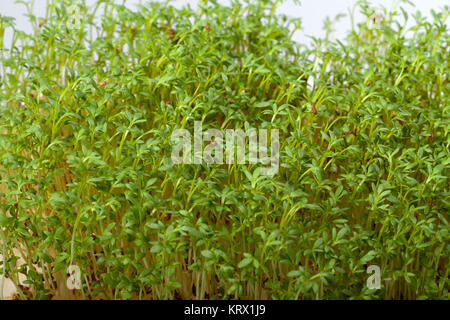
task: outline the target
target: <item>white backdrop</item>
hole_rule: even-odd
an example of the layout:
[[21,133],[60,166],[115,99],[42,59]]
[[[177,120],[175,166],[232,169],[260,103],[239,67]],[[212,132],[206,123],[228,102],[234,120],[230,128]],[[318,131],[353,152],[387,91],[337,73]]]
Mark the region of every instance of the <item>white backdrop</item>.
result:
[[[356,0],[300,0],[301,6],[295,5],[293,0],[285,0],[278,11],[285,14],[296,17],[300,17],[302,21],[303,30],[294,35],[295,40],[305,43],[309,41],[308,35],[312,35],[317,37],[324,36],[323,25],[323,21],[328,15],[331,19],[339,13],[348,13],[348,9],[356,3]],[[23,5],[15,4],[15,0],[0,0],[0,14],[15,17],[18,28],[25,31],[30,30],[26,17],[24,17],[25,10]],[[430,16],[430,9],[438,10],[444,6],[450,4],[450,0],[411,0],[415,4],[415,8],[408,5],[404,7],[409,13],[413,13],[418,9],[423,15]],[[351,26],[349,16],[338,22],[335,26],[335,38],[342,38]],[[35,0],[35,14],[43,17],[46,0]],[[188,4],[195,8],[199,0],[176,0],[173,2],[176,8]],[[385,7],[390,8],[397,1],[393,0],[372,0],[371,3],[377,6],[383,5]],[[141,0],[126,0],[125,3],[131,7],[135,6]],[[357,11],[356,22],[361,21],[361,16]],[[220,3],[227,3],[227,0],[219,0]],[[95,0],[88,0],[88,3],[93,3]]]

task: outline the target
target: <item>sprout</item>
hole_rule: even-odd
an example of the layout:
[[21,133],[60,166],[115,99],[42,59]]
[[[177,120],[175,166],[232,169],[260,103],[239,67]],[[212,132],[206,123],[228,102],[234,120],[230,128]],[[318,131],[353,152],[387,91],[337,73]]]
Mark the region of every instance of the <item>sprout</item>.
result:
[[[0,274],[16,285],[18,299],[247,299],[448,299],[449,121],[448,7],[434,13],[431,22],[417,14],[410,28],[405,11],[379,14],[364,1],[359,3],[368,23],[352,30],[344,40],[314,39],[313,45],[302,45],[290,39],[300,21],[276,14],[276,1],[246,1],[227,6],[205,1],[195,10],[149,1],[134,10],[113,1],[97,0],[92,7],[84,1],[53,0],[48,3],[45,17],[29,16],[35,29],[31,34],[16,30],[11,18],[0,16]],[[221,162],[219,138],[190,147],[209,157],[207,162],[173,163],[171,155],[175,145],[171,138],[172,132],[194,132],[197,122],[208,132],[246,132],[250,128],[277,133],[276,161],[264,165],[257,161]],[[366,287],[369,266],[381,271],[380,289]],[[240,150],[243,161],[255,154],[251,147]],[[5,30],[14,33],[9,48],[3,42]],[[264,169],[275,162],[277,173],[266,175]],[[329,34],[336,19],[326,23]],[[71,291],[66,283],[77,283]],[[246,135],[242,144],[251,145]]]

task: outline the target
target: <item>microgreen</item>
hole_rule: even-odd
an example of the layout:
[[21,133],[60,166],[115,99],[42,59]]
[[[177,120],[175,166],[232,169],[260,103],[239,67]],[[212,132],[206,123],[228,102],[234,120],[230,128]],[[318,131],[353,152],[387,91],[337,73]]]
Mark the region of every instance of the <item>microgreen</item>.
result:
[[[449,221],[449,126],[450,108],[448,7],[433,13],[430,21],[419,14],[409,17],[404,9],[378,14],[364,0],[359,7],[369,22],[354,26],[344,41],[330,39],[332,20],[325,22],[328,29],[326,39],[313,39],[312,45],[300,45],[290,38],[301,22],[276,13],[277,1],[234,1],[228,6],[202,0],[197,9],[173,7],[170,3],[147,2],[134,10],[111,0],[100,0],[90,7],[85,1],[53,0],[48,3],[45,17],[35,17],[30,8],[31,33],[18,32],[11,18],[0,16],[0,254],[0,273],[14,283],[19,299],[75,298],[93,299],[448,299]],[[194,122],[200,122],[204,129],[218,130],[256,128],[279,131],[279,169],[276,175],[262,175],[259,163],[172,163],[172,133],[180,128],[194,133]],[[378,265],[383,273],[379,290],[366,288],[367,265]],[[81,272],[81,288],[70,290],[66,284],[68,267],[76,264]],[[2,42],[6,29],[13,34],[10,48]],[[81,21],[74,21],[73,8],[80,11]],[[406,27],[406,19],[414,19],[413,27]]]

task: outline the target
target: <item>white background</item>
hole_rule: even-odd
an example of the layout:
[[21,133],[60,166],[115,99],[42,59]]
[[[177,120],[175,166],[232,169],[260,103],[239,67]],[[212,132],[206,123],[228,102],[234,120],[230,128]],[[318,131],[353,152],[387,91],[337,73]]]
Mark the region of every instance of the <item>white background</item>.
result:
[[[356,0],[300,0],[301,6],[296,5],[293,0],[284,0],[278,11],[291,16],[302,18],[302,22],[303,30],[296,33],[294,39],[303,43],[309,42],[307,35],[312,35],[316,37],[324,36],[323,25],[323,21],[328,15],[331,19],[339,13],[348,13],[348,9],[352,7],[356,2]],[[29,25],[26,17],[24,17],[25,11],[24,6],[20,4],[15,4],[15,0],[0,0],[0,14],[15,17],[17,28],[28,32],[31,28]],[[418,9],[424,16],[430,16],[430,9],[438,10],[445,5],[450,5],[450,0],[410,0],[415,4],[415,8],[408,5],[404,5],[405,9],[410,13],[415,13]],[[341,39],[343,38],[347,30],[351,29],[350,19],[348,16],[339,21],[335,26],[335,37]],[[35,14],[38,16],[44,16],[46,0],[35,0]],[[177,7],[181,7],[189,3],[193,9],[197,6],[198,0],[176,0],[172,3]],[[369,2],[377,6],[383,6],[389,8],[398,1],[392,0],[373,0]],[[133,8],[140,0],[126,0],[125,3]],[[356,12],[356,22],[361,21],[361,15]],[[227,0],[219,0],[220,3],[227,3]],[[88,0],[88,3],[93,3],[95,0]]]

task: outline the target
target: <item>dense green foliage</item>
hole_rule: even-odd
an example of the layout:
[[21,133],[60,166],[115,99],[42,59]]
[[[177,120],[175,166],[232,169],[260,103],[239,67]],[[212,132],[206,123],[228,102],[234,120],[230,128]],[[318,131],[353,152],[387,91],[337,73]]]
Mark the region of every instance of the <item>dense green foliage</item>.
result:
[[[275,13],[276,5],[269,1],[233,2],[229,7],[203,1],[197,10],[175,8],[165,3],[147,3],[136,10],[104,0],[89,8],[81,1],[81,28],[70,27],[68,7],[71,1],[55,0],[49,3],[45,20],[29,15],[35,31],[29,34],[15,30],[11,47],[1,44],[0,115],[0,249],[5,259],[0,272],[16,283],[19,298],[73,297],[77,298],[156,299],[166,298],[357,299],[448,299],[449,227],[449,130],[450,108],[448,7],[428,21],[417,13],[411,28],[405,28],[407,16],[404,11],[375,13],[364,1],[359,6],[369,21],[354,27],[344,42],[315,39],[312,46],[302,46],[291,40],[293,30],[300,27],[300,22]],[[257,165],[174,165],[171,160],[171,134],[177,127],[192,130],[195,120],[201,120],[204,128],[272,128],[280,130],[280,170],[275,176],[258,175]],[[69,265],[78,265],[82,272],[82,290],[66,290],[66,270]],[[367,265],[380,265],[382,272],[382,289],[367,289]],[[0,16],[0,37],[15,26],[10,18]],[[27,277],[26,284],[19,284],[19,272]],[[16,263],[20,255],[26,264]]]

